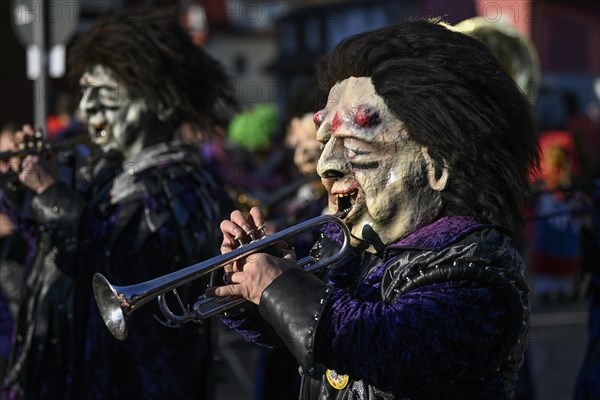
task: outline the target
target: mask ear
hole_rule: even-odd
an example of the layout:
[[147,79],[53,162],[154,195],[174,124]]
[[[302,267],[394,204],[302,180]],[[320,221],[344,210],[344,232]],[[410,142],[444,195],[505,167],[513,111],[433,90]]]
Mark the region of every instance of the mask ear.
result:
[[429,156],[427,147],[422,147],[421,151],[426,163],[426,165],[428,176],[428,181],[431,188],[436,191],[442,191],[446,186],[449,174],[449,171],[445,163],[441,169],[441,175],[438,177],[436,177],[436,164],[434,160]]

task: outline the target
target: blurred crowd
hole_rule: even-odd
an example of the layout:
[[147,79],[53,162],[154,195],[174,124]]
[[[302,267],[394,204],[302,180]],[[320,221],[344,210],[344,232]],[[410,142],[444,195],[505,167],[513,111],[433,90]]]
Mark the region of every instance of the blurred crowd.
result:
[[599,121],[592,108],[587,108],[589,113],[584,113],[579,105],[577,97],[572,93],[566,92],[562,95],[565,114],[565,119],[555,126],[550,126],[542,120],[539,124],[547,129],[539,131],[539,142],[541,154],[540,169],[533,174],[534,190],[531,202],[525,212],[528,223],[525,233],[525,240],[531,251],[531,260],[533,293],[545,304],[553,302],[567,303],[579,300],[585,293],[589,279],[588,273],[593,271],[594,261],[590,253],[594,249],[593,241],[589,240],[597,229],[596,225],[600,169],[600,156]]

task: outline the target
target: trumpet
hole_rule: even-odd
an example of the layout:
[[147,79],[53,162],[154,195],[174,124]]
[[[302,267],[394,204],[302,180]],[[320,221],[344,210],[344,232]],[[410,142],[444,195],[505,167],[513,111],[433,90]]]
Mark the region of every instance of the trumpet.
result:
[[18,148],[15,150],[0,152],[0,161],[5,161],[14,158],[24,158],[29,155],[38,155],[46,153],[47,154],[72,149],[76,146],[81,144],[89,147],[93,154],[95,150],[89,135],[80,134],[73,138],[56,143],[52,143],[45,141],[42,132],[36,129],[33,136],[27,138],[22,142],[18,144]]
[[[320,259],[310,256],[297,261],[297,266],[309,272],[315,272],[340,260],[345,256],[350,246],[350,230],[338,216],[330,215],[321,215],[273,234],[262,237],[226,253],[148,281],[128,286],[114,286],[100,273],[95,274],[92,282],[95,299],[101,315],[106,325],[115,338],[123,341],[127,336],[127,320],[135,310],[155,297],[167,322],[158,320],[169,327],[175,327],[188,322],[199,322],[216,315],[223,314],[247,301],[240,297],[208,297],[204,294],[199,297],[192,309],[183,305],[177,292],[177,288],[249,255],[304,232],[325,224],[334,224],[339,228],[342,240],[341,246],[336,253],[328,257]],[[183,314],[177,315],[170,310],[166,303],[164,295],[170,291],[174,294],[183,310]]]

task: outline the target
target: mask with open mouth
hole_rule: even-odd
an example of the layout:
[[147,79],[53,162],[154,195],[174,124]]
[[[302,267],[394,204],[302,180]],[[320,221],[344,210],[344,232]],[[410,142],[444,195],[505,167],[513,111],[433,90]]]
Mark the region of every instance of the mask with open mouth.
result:
[[346,216],[350,213],[356,200],[357,190],[352,192],[343,194],[336,194],[337,199],[337,203],[336,207],[337,209],[337,213],[341,213]]
[[107,125],[106,123],[103,123],[99,124],[91,124],[91,128],[92,139],[96,144],[101,145],[106,139],[108,135]]
[[323,151],[318,163],[317,170],[329,195],[329,208],[332,213],[341,213],[352,231],[353,245],[377,252],[382,246],[396,241],[425,221],[429,221],[439,212],[441,202],[438,191],[443,189],[446,181],[432,189],[428,171],[434,167],[433,161],[426,157],[426,150],[410,138],[402,121],[392,114],[383,100],[374,90],[370,77],[353,78],[342,81],[331,89],[327,105],[315,118],[318,125],[317,138],[323,145]]
[[144,116],[149,114],[149,110],[145,101],[131,96],[126,86],[119,83],[110,69],[101,65],[96,65],[82,75],[80,85],[83,93],[79,105],[80,114],[87,121],[89,133],[96,144],[106,152],[110,150],[116,150],[123,153],[127,153],[128,149],[139,140],[140,128],[143,124]]

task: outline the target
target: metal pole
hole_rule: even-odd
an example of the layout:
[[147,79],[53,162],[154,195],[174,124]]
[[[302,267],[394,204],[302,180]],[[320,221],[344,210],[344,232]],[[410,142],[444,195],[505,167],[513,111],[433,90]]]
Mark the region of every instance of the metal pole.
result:
[[39,52],[39,74],[34,83],[34,120],[35,128],[41,127],[44,135],[46,134],[46,127],[47,105],[48,101],[47,97],[48,93],[47,89],[48,81],[48,34],[47,25],[48,5],[46,0],[38,0],[34,2],[34,7],[36,14],[33,26],[33,43],[37,48]]

